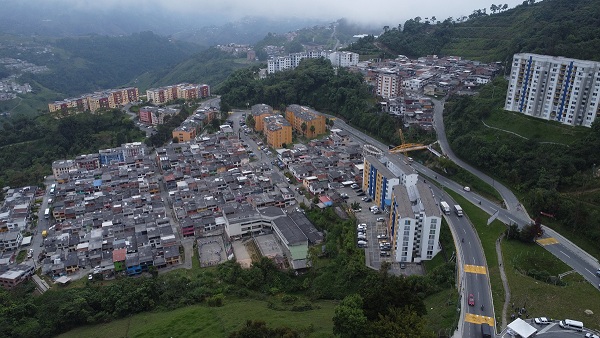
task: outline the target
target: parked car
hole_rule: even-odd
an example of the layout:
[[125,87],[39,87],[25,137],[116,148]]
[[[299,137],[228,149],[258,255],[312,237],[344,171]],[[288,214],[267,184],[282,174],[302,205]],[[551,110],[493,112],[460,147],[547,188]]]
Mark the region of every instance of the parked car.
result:
[[406,264],[404,263],[400,263],[400,269],[405,269],[406,268]]
[[585,338],[599,338],[599,336],[595,334],[589,332],[585,334]]
[[539,318],[534,318],[534,322],[539,325],[546,325],[552,323],[545,317],[537,317]]
[[93,275],[91,274],[88,275],[88,280],[92,280],[93,279]]
[[387,239],[387,235],[383,234],[381,234],[376,237],[379,239]]
[[382,217],[378,217],[380,218],[377,218],[377,222],[383,222],[386,220]]
[[352,184],[351,187],[353,189],[357,189],[360,187],[356,184]]
[[468,299],[468,305],[470,306],[474,306],[475,304],[474,298],[473,294],[469,294]]

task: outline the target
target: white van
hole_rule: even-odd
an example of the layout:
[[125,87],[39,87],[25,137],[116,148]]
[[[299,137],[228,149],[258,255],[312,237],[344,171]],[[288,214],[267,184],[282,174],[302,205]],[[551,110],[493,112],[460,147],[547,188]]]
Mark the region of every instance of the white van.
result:
[[582,322],[568,319],[564,319],[566,320],[561,320],[559,323],[560,327],[564,329],[569,329],[579,331],[583,331],[583,327],[584,327]]

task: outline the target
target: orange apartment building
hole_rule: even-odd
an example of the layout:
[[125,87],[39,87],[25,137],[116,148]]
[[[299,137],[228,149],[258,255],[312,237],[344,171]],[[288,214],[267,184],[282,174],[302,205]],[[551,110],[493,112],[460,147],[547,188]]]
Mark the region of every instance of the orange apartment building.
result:
[[292,142],[292,128],[290,123],[281,115],[275,115],[271,116],[267,116],[263,119],[264,121],[264,127],[263,132],[266,136],[268,145],[274,148],[282,148],[283,144],[290,145]]
[[188,142],[196,138],[196,128],[191,126],[184,125],[177,128],[173,130],[172,135],[173,138],[177,138],[181,144],[183,142]]
[[[286,110],[286,118],[292,126],[293,130],[300,134],[301,134],[310,139],[314,138],[318,135],[326,133],[326,121],[325,116],[310,108],[294,104],[287,107]],[[306,130],[302,131],[302,126],[305,122],[306,126]],[[314,127],[314,132],[310,130],[313,125]]]
[[251,113],[255,122],[254,131],[264,131],[264,118],[270,116],[274,115],[273,109],[271,106],[264,104],[257,104],[252,106]]

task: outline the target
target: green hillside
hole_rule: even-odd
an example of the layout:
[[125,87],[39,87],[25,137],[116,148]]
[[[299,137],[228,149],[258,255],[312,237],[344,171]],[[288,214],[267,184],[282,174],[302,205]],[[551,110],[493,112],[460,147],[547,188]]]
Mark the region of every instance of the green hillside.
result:
[[95,36],[62,39],[47,42],[53,53],[36,54],[34,50],[22,56],[22,58],[40,65],[45,65],[50,68],[50,72],[35,74],[25,74],[21,77],[21,81],[30,83],[37,82],[42,86],[63,96],[68,97],[103,89],[119,87],[145,72],[158,70],[173,67],[197,51],[200,47],[189,44],[173,41],[165,37],[161,37],[150,32],[144,32],[126,36],[115,37]]
[[248,67],[248,61],[241,59],[236,59],[230,54],[220,51],[214,47],[194,54],[172,67],[168,67],[144,73],[129,84],[137,86],[142,90],[152,87],[167,85],[183,82],[202,83],[206,83],[214,87],[226,80],[229,75],[238,69]]
[[455,20],[451,18],[435,23],[417,18],[406,21],[401,29],[395,28],[390,29],[372,42],[359,42],[350,46],[350,50],[372,54],[373,49],[415,57],[431,54],[454,55],[486,61],[504,61],[515,53],[526,52],[570,57],[589,60],[600,60],[600,56],[597,52],[600,48],[600,7],[596,0],[545,0],[538,3],[520,5],[512,9],[488,14],[476,11],[468,17],[459,18]]

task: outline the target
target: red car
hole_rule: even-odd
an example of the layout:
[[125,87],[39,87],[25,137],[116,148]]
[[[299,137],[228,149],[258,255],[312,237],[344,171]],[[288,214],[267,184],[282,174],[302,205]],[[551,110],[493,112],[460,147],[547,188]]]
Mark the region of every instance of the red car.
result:
[[468,301],[468,305],[470,306],[474,306],[475,304],[474,298],[473,294],[469,294]]

